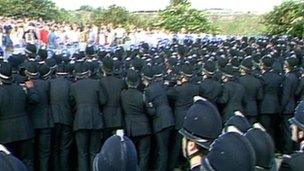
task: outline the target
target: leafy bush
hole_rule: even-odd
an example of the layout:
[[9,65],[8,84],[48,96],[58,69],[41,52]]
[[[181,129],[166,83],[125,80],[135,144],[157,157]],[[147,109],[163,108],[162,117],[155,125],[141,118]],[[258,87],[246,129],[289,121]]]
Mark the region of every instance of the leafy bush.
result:
[[0,15],[3,16],[18,18],[26,17],[29,18],[36,18],[34,19],[42,18],[48,20],[57,19],[60,13],[59,9],[56,7],[55,3],[49,0],[0,0]]
[[286,1],[284,2],[280,5],[275,7],[274,10],[269,13],[265,16],[265,20],[264,22],[267,28],[267,32],[271,34],[277,34],[279,35],[284,34],[288,34],[294,36],[300,37],[304,37],[304,1],[299,0],[296,0],[292,1]]
[[159,17],[159,21],[156,25],[170,31],[177,32],[179,32],[184,29],[186,31],[192,33],[194,33],[213,32],[214,30],[205,13],[201,11],[199,11],[190,7],[190,3],[185,2],[181,3],[177,3],[169,5],[164,11],[160,12]]

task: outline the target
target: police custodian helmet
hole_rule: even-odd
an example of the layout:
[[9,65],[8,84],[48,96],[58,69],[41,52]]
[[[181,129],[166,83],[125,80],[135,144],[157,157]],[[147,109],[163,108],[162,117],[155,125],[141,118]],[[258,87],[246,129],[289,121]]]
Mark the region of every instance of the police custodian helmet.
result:
[[211,143],[221,134],[222,126],[222,121],[219,113],[216,107],[205,99],[201,98],[195,102],[190,108],[187,113],[184,119],[183,126],[179,131],[184,137],[194,142],[198,145],[206,149],[209,149]]
[[137,157],[135,145],[133,143],[128,137],[124,135],[122,130],[118,130],[116,134],[107,139],[101,149],[101,150],[96,156],[93,163],[93,171],[136,171],[138,170],[137,161]]

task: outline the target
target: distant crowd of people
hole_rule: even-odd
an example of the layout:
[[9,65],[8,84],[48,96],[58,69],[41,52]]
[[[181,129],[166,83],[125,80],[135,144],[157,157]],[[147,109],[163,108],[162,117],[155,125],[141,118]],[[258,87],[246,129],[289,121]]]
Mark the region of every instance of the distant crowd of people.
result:
[[27,19],[19,19],[19,20],[1,17],[0,20],[0,46],[6,51],[8,55],[12,53],[14,48],[18,49],[25,46],[27,43],[40,45],[50,49],[63,49],[69,46],[76,45],[83,49],[87,43],[109,47],[110,46],[125,44],[131,45],[132,44],[138,44],[143,41],[155,44],[159,40],[167,38],[171,39],[173,34],[167,31],[160,29],[155,30],[148,29],[134,28],[128,31],[120,26],[104,25],[99,26],[91,25],[82,25],[63,23],[58,23],[54,21],[33,20]]

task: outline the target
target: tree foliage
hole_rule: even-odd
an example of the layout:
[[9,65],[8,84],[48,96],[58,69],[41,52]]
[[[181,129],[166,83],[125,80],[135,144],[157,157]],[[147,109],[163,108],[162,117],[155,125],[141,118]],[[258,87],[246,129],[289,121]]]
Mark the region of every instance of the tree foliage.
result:
[[132,18],[132,17],[131,13],[127,10],[125,8],[114,5],[112,5],[107,9],[103,9],[99,8],[94,11],[93,16],[93,22],[97,24],[113,24],[114,26],[121,25],[125,25],[129,24]]
[[189,2],[186,0],[170,0],[170,4],[171,6],[175,6],[181,4],[185,4]]
[[56,6],[55,3],[49,0],[0,0],[0,15],[3,16],[19,18],[25,17],[30,18],[42,18],[47,20],[56,19],[58,18],[60,11]]
[[275,7],[274,10],[269,13],[265,16],[265,20],[264,22],[267,28],[267,32],[271,34],[277,34],[279,35],[284,34],[288,34],[294,36],[300,37],[304,37],[304,1],[299,0],[296,0],[292,1],[286,1],[284,2],[280,5]]
[[149,27],[150,23],[147,19],[139,15],[131,13],[128,10],[123,7],[112,5],[106,9],[100,8],[95,9],[93,12],[91,17],[92,19],[93,24],[98,25],[102,24],[106,25],[107,24],[111,24],[114,26],[121,26],[126,28],[135,27],[139,27],[144,28]]
[[171,1],[171,3],[164,11],[160,12],[159,17],[159,21],[157,24],[157,26],[161,27],[174,32],[179,32],[183,29],[184,29],[188,32],[192,33],[213,32],[214,30],[205,13],[201,11],[191,8],[191,5],[185,1],[180,1],[174,0],[176,1]]

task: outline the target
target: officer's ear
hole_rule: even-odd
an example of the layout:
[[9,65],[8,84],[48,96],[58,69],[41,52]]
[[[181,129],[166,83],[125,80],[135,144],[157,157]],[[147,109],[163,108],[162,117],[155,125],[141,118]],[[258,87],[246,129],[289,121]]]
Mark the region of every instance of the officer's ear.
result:
[[290,125],[291,133],[291,139],[296,142],[298,141],[298,131],[297,127],[293,124]]
[[304,132],[303,131],[299,131],[298,134],[298,138],[299,140],[303,140],[304,138]]
[[195,153],[199,150],[197,147],[196,143],[190,140],[191,141],[188,141],[187,145],[187,149],[188,155],[191,155]]

